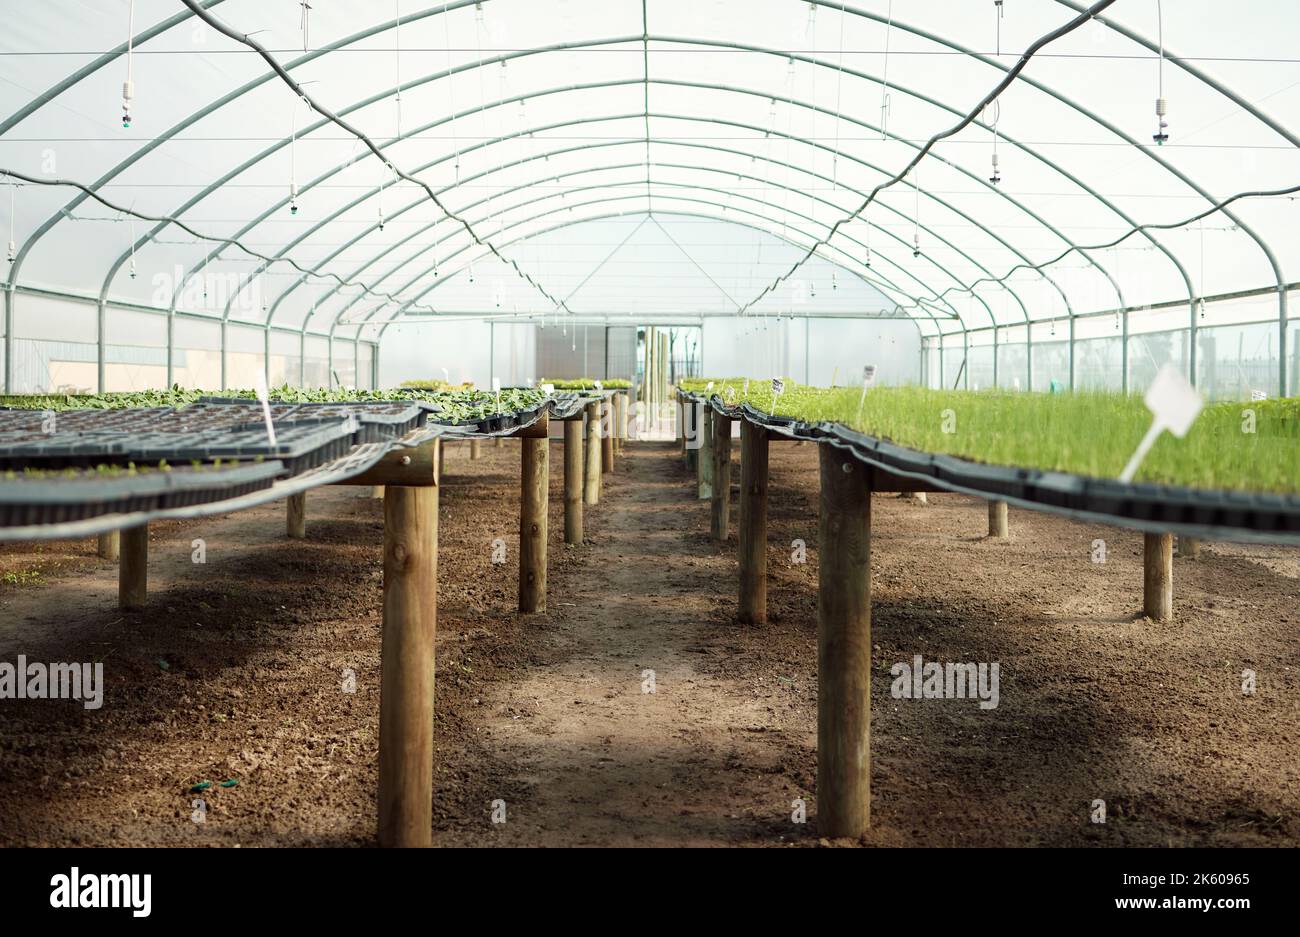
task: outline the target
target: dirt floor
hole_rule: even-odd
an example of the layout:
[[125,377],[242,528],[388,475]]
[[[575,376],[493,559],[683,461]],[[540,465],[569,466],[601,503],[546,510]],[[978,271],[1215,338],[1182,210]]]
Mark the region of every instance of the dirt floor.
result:
[[[874,498],[873,825],[864,845],[1298,845],[1300,830],[1300,550],[1208,544],[1199,559],[1175,559],[1175,620],[1158,625],[1141,617],[1141,535],[1012,509],[1010,543],[987,541],[984,502],[933,493],[925,506],[887,495]],[[817,451],[812,445],[772,445],[768,625],[737,626],[735,546],[708,540],[708,510],[671,443],[631,445],[587,517],[587,544],[563,546],[561,444],[553,444],[549,611],[522,619],[515,611],[519,448],[509,441],[472,462],[464,445],[449,453],[441,513],[434,843],[441,845],[817,845],[815,806]],[[150,606],[137,614],[116,610],[116,564],[95,558],[93,541],[0,546],[0,661],[104,661],[107,690],[104,708],[86,712],[79,703],[0,700],[0,845],[372,845],[377,755],[382,503],[343,486],[309,493],[307,541],[284,538],[284,504],[151,530]],[[1000,705],[986,712],[973,700],[893,700],[889,667],[919,654],[927,661],[1000,662]],[[1257,672],[1257,692],[1242,695],[1242,670]],[[808,824],[791,822],[796,799],[807,801]],[[507,563],[491,563],[494,539],[506,541]],[[1089,822],[1096,799],[1106,801],[1106,824]],[[206,564],[191,562],[196,538],[206,542]],[[1093,563],[1094,540],[1106,541],[1106,564]],[[196,796],[207,802],[203,824],[191,819]],[[491,822],[496,800],[505,801],[507,823]],[[796,539],[806,543],[806,563],[794,563]]]

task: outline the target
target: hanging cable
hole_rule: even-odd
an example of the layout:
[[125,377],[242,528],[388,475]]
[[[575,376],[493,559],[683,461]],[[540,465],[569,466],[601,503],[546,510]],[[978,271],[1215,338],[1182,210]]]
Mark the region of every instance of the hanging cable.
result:
[[[993,137],[992,162],[992,173],[988,181],[994,185],[998,185],[1001,180],[999,165],[998,148],[1000,113],[1000,98],[996,98],[992,103],[993,111],[993,116],[991,124]],[[1001,22],[1004,14],[1003,0],[994,0],[995,8],[995,44],[996,54],[1000,61],[1001,53]]]
[[919,179],[919,167],[914,174],[915,205],[914,206],[914,244],[913,257],[918,258],[921,252],[919,242],[919,225],[920,199],[921,189]]
[[[296,134],[297,116],[296,105],[291,109],[290,172],[290,190],[289,209],[291,215],[297,215],[298,207],[296,200],[298,193],[298,188],[296,182]],[[301,100],[310,111],[311,106],[306,96],[302,93]]]
[[401,101],[402,83],[401,56],[401,39],[400,35],[401,23],[401,5],[400,0],[395,0],[396,13],[395,24],[395,67],[397,80],[395,97],[396,117],[396,132],[395,139],[400,140],[402,135],[402,105]]
[[890,106],[890,100],[888,78],[888,72],[890,45],[890,38],[892,30],[892,0],[888,0],[884,58],[882,73],[881,118],[881,140],[887,140],[887,123]]
[[135,233],[135,216],[133,212],[134,206],[132,202],[131,211],[127,214],[129,226],[130,242],[129,279],[134,280],[137,276],[137,270],[135,254],[135,246],[136,242]]
[[309,13],[312,8],[306,0],[300,0],[299,4],[301,8],[300,19],[300,29],[302,33],[303,41],[303,48],[304,52],[309,51]]
[[11,198],[10,199],[10,229],[7,250],[7,261],[12,264],[16,258],[16,184],[12,176],[9,178]]
[[131,125],[131,104],[134,97],[134,82],[133,77],[134,55],[133,50],[134,32],[134,0],[129,0],[127,54],[126,52],[127,74],[123,87],[122,124],[123,128],[129,129]]
[[1158,145],[1163,145],[1169,138],[1167,131],[1168,125],[1166,120],[1167,112],[1167,105],[1163,89],[1163,71],[1164,59],[1162,0],[1156,0],[1158,24],[1158,91],[1156,103],[1157,131],[1153,136],[1154,142]]
[[[1114,4],[1117,0],[1099,0],[1072,20],[1035,40],[1021,55],[1016,64],[1007,70],[1004,76],[982,100],[953,126],[932,136],[918,149],[913,157],[902,170],[874,187],[856,210],[829,226],[828,233],[814,242],[788,270],[776,277],[753,298],[737,311],[742,314],[798,271],[799,267],[811,257],[819,246],[827,244],[844,225],[856,219],[877,196],[883,190],[897,184],[916,168],[940,141],[955,135],[975,121],[983,110],[1015,81],[1040,49],[1075,30]],[[183,0],[188,6],[195,0]]]

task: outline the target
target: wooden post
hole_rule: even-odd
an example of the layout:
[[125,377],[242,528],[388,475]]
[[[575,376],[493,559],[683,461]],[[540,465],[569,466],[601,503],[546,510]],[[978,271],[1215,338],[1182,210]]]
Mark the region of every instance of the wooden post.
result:
[[615,423],[616,427],[615,440],[616,453],[622,453],[628,435],[627,426],[627,393],[619,393],[614,396],[615,406]]
[[111,531],[98,535],[97,554],[100,558],[114,561],[118,560],[120,552],[120,531]]
[[732,420],[721,413],[714,412],[713,417],[712,448],[713,456],[713,468],[711,514],[711,536],[715,541],[724,542],[728,539],[729,531],[731,472],[731,450]]
[[712,408],[704,405],[697,412],[697,427],[699,447],[697,455],[697,495],[700,500],[712,498],[713,484],[712,425]]
[[584,504],[594,505],[599,504],[601,465],[602,455],[600,435],[599,404],[591,403],[585,406],[587,425],[587,445],[584,480]]
[[679,437],[681,457],[689,468],[690,462],[688,451],[688,429],[689,425],[688,404],[679,398],[676,400],[677,426]]
[[292,495],[287,499],[286,525],[288,538],[303,539],[306,535],[306,492]]
[[1199,558],[1202,542],[1200,538],[1182,535],[1179,535],[1177,539],[1177,555],[1182,558],[1195,559]]
[[445,474],[445,460],[447,445],[445,441],[441,441],[437,448],[437,474],[438,484],[441,485]]
[[379,753],[378,839],[381,846],[431,846],[437,585],[438,487],[430,486],[390,486],[385,499],[384,561]]
[[821,446],[821,483],[819,525],[817,823],[819,832],[826,837],[857,837],[867,830],[870,820],[870,752],[871,592],[870,542],[871,493],[865,470],[849,454],[832,446]]
[[901,499],[914,500],[917,504],[925,505],[928,503],[927,492],[900,492],[898,496]]
[[547,538],[549,474],[549,438],[522,438],[522,451],[519,566],[519,610],[524,613],[543,612],[546,608]]
[[481,456],[481,441],[475,437],[470,443],[470,460],[478,460]]
[[370,495],[371,499],[383,499],[385,492],[385,486],[381,485],[371,486]]
[[583,424],[581,419],[564,421],[564,469],[565,543],[571,545],[580,545],[583,540]]
[[1172,569],[1173,535],[1144,533],[1144,614],[1155,621],[1164,621],[1173,617],[1173,586]]
[[1006,541],[1009,537],[1008,518],[1008,505],[1005,501],[989,500],[988,505],[988,538]]
[[499,448],[503,445],[501,436],[494,436],[494,447]]
[[148,525],[144,524],[123,529],[120,534],[119,589],[119,607],[123,609],[140,609],[146,604],[147,595],[148,543]]
[[738,553],[739,563],[739,591],[738,614],[739,622],[747,624],[761,624],[766,622],[766,550],[768,463],[769,440],[765,429],[746,420],[741,421],[741,471],[739,537]]
[[614,471],[614,417],[612,397],[606,397],[601,406],[602,432],[602,458],[601,469],[602,473],[610,473]]
[[694,402],[687,402],[684,406],[683,442],[687,465],[690,470],[698,473],[698,460],[700,439],[699,416],[700,405]]

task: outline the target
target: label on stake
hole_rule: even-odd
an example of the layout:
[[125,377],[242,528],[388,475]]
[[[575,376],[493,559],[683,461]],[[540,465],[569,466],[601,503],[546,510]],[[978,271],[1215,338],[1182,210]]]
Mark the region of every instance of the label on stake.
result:
[[269,393],[266,382],[265,376],[260,370],[256,375],[256,382],[255,391],[262,408],[269,443],[272,448],[278,447],[277,440],[269,407]]
[[1195,421],[1203,406],[1203,402],[1196,390],[1183,376],[1178,369],[1170,365],[1164,365],[1143,398],[1144,402],[1153,415],[1152,424],[1118,478],[1124,483],[1131,482],[1137,470],[1162,431],[1167,429],[1177,438],[1184,437]]

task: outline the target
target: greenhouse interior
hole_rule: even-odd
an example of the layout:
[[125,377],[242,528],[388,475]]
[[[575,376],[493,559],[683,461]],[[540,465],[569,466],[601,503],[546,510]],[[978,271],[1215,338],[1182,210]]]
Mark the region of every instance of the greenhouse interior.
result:
[[853,0],[483,0],[340,2],[215,0],[55,0],[6,6],[0,38],[0,339],[0,782],[0,845],[42,846],[748,846],[1255,847],[1300,845],[1299,675],[1295,667],[1300,585],[1300,10],[1285,0]]

